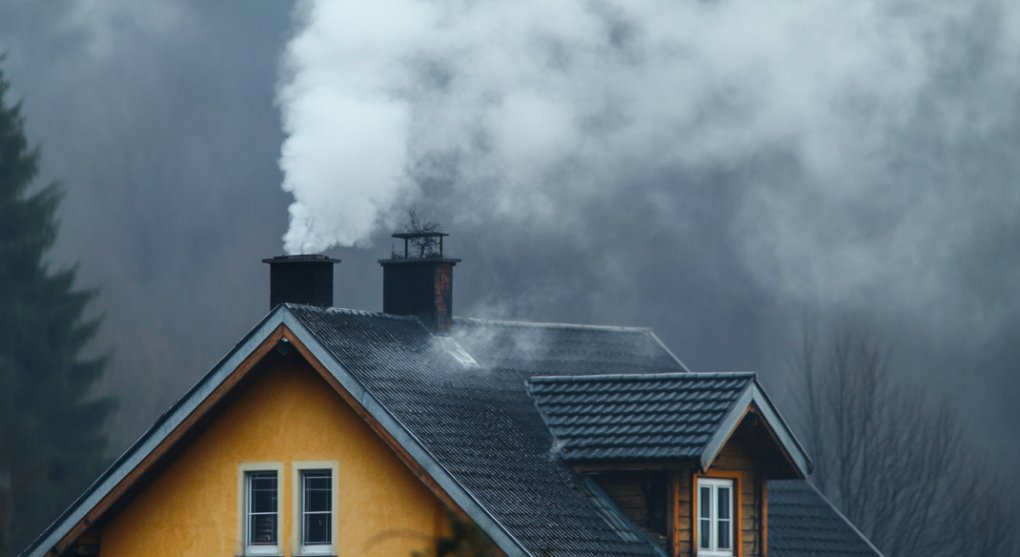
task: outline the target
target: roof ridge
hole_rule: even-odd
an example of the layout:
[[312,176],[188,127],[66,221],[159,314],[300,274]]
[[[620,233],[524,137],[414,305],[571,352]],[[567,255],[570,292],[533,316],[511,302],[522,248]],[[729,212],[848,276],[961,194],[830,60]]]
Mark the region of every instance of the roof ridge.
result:
[[[454,321],[483,325],[528,328],[593,330],[598,331],[644,333],[652,331],[652,327],[603,325],[571,323],[505,320],[460,316],[453,316]],[[418,321],[417,316],[407,316],[367,310],[339,307],[326,307],[288,302],[283,304],[291,309],[300,309],[328,313],[333,313],[384,318],[403,321]]]
[[469,322],[484,325],[490,325],[511,327],[532,328],[546,328],[591,330],[625,332],[647,332],[653,330],[649,327],[604,325],[569,323],[507,320],[472,317],[454,316],[454,321]]
[[416,316],[399,315],[374,311],[339,307],[324,307],[311,305],[290,303],[285,303],[284,305],[290,309],[310,310],[319,312],[362,316],[383,318],[402,321],[418,321]]
[[528,382],[570,382],[593,381],[646,380],[695,379],[756,379],[758,373],[745,371],[737,372],[700,372],[678,371],[670,371],[666,372],[652,372],[628,374],[624,373],[602,374],[537,375],[528,378]]

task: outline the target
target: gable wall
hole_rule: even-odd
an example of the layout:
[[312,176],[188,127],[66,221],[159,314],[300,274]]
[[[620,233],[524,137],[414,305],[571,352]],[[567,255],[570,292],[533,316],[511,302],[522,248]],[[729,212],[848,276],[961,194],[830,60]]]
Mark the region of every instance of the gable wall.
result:
[[336,462],[338,503],[336,539],[339,557],[409,557],[413,551],[428,551],[436,534],[447,528],[443,506],[377,436],[307,364],[290,360],[277,362],[257,374],[232,403],[137,496],[101,528],[100,555],[107,557],[150,555],[242,555],[240,464],[262,462],[280,464],[279,488],[282,518],[280,537],[286,557],[295,554],[297,533],[294,525],[295,483],[292,463],[300,461],[329,461]]

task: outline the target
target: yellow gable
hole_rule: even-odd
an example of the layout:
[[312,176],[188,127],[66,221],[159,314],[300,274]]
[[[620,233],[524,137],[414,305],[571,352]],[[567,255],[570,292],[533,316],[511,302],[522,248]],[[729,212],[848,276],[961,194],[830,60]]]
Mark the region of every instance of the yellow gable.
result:
[[308,364],[296,358],[285,359],[271,356],[236,389],[230,401],[159,474],[100,528],[99,544],[101,556],[180,555],[244,555],[244,470],[267,469],[278,470],[279,543],[283,556],[299,555],[300,489],[297,476],[302,466],[325,467],[334,471],[332,531],[336,554],[340,557],[408,557],[415,551],[431,553],[436,535],[444,531],[447,523],[444,506],[328,384]]

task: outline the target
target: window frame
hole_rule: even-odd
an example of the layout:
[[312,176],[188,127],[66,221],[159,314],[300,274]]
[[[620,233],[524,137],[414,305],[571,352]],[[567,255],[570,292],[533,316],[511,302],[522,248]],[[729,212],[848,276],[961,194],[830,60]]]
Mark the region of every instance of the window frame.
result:
[[[739,516],[739,500],[738,491],[739,485],[737,477],[702,476],[695,476],[693,504],[694,530],[694,548],[698,557],[736,557],[740,555]],[[729,516],[726,520],[730,522],[730,547],[722,549],[718,547],[719,498],[718,493],[721,487],[729,491]],[[712,499],[709,521],[710,542],[707,548],[702,547],[703,540],[701,535],[702,509],[701,490],[704,486],[711,489]]]
[[[293,487],[292,491],[294,495],[292,507],[293,512],[292,544],[294,555],[336,555],[338,528],[338,482],[337,463],[333,461],[304,461],[293,463],[292,467]],[[326,472],[330,473],[330,540],[328,544],[317,544],[305,545],[304,518],[304,482],[305,474],[309,472]]]
[[[242,555],[282,555],[282,516],[284,511],[283,502],[284,492],[283,488],[285,479],[282,464],[274,462],[246,463],[239,466],[239,519],[240,545],[242,549]],[[276,476],[276,500],[275,523],[276,538],[274,544],[252,544],[250,538],[251,488],[251,479],[255,474],[273,472]]]

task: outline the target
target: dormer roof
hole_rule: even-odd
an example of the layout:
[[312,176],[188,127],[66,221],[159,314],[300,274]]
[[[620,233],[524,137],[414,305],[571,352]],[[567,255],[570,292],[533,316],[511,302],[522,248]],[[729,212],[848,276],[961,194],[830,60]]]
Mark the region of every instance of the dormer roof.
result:
[[804,450],[758,384],[756,374],[748,372],[728,373],[675,373],[539,376],[528,380],[529,391],[555,439],[554,450],[557,456],[567,461],[696,460],[703,471],[708,469],[721,449],[748,413],[758,414],[767,428],[766,440],[781,452],[792,469],[787,472],[792,477],[803,478],[810,472],[810,462]]

